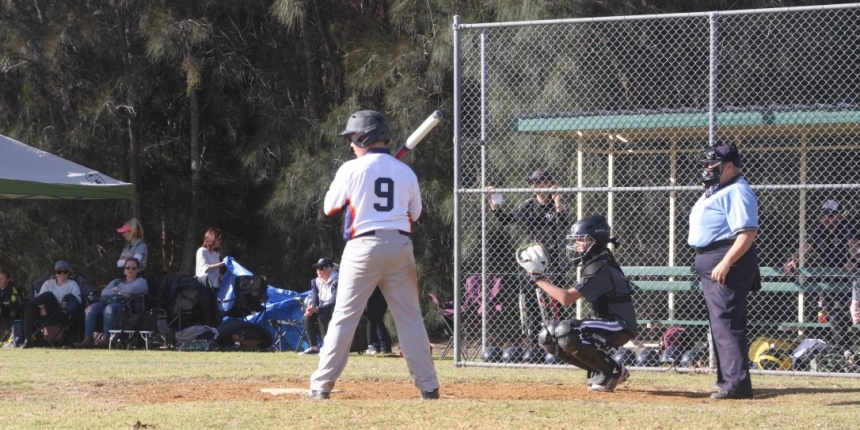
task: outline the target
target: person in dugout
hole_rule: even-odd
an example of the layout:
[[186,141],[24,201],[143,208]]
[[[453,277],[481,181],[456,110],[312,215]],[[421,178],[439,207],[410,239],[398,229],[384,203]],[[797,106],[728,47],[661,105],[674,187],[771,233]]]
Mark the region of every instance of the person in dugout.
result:
[[586,370],[590,379],[587,384],[589,391],[612,392],[630,376],[624,364],[614,360],[607,350],[613,347],[620,347],[637,335],[636,316],[631,297],[630,287],[618,263],[608,247],[610,243],[618,247],[618,242],[610,236],[610,227],[604,215],[595,214],[584,218],[572,226],[566,247],[570,261],[575,266],[581,266],[581,279],[569,289],[563,289],[550,282],[543,273],[550,262],[541,245],[533,245],[517,252],[517,261],[545,293],[566,306],[574,303],[582,297],[591,304],[593,310],[590,318],[581,320],[576,319],[546,322],[539,335],[539,341],[546,351],[565,362]]

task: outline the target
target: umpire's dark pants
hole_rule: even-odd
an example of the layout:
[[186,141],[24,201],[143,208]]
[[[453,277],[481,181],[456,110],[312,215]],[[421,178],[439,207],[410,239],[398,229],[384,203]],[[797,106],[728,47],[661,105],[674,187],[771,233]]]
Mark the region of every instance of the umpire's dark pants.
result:
[[748,251],[730,268],[725,284],[720,284],[711,277],[712,270],[723,258],[730,248],[729,246],[698,254],[695,260],[695,268],[701,280],[705,301],[707,305],[717,364],[717,382],[724,391],[740,395],[752,395],[752,386],[749,372],[748,343],[746,330],[747,322],[747,297],[751,287],[756,280],[758,272],[758,261],[756,248],[753,244]]

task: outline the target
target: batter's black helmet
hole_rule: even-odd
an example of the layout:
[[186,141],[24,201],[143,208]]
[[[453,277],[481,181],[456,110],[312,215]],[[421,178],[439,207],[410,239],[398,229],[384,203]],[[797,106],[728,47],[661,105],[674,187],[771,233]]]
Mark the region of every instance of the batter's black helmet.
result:
[[522,348],[518,346],[511,346],[503,352],[501,361],[505,363],[517,363],[521,362],[522,358]]
[[379,112],[371,110],[364,110],[353,113],[348,120],[346,127],[339,135],[348,137],[352,133],[356,133],[351,142],[362,148],[379,141],[389,142],[391,138],[390,135],[390,130],[387,118]]
[[636,367],[658,367],[660,364],[660,353],[656,349],[649,347],[645,347],[637,356],[635,362]]
[[501,362],[502,360],[503,352],[501,348],[496,346],[488,346],[482,354],[482,358],[483,362]]
[[620,347],[614,354],[613,358],[616,362],[625,366],[634,366],[636,359],[636,354],[631,350],[627,348]]
[[[567,238],[569,241],[567,248],[568,255],[571,261],[576,264],[581,264],[589,260],[597,254],[605,250],[610,241],[610,227],[605,217],[599,214],[595,214],[584,218],[579,221],[571,227],[571,231]],[[593,242],[588,248],[582,252],[577,251],[576,240],[585,238],[590,238]]]

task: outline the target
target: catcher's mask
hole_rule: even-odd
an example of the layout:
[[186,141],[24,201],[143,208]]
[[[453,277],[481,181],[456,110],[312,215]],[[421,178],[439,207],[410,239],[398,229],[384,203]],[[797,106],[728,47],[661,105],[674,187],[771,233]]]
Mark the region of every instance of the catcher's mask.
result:
[[[353,113],[348,120],[345,129],[339,135],[344,136],[352,143],[362,148],[379,141],[389,142],[391,138],[389,124],[387,118],[379,112],[371,110],[364,110]],[[350,139],[351,133],[356,134]]]
[[568,255],[572,263],[580,265],[589,260],[604,250],[605,250],[610,241],[610,226],[603,215],[595,214],[582,219],[572,226],[570,235],[566,236],[569,242],[566,247]]
[[722,167],[722,163],[731,162],[738,167],[742,166],[740,154],[737,147],[732,142],[718,141],[715,145],[705,148],[700,155],[700,162],[702,165],[702,184],[705,189],[715,186],[719,184]]

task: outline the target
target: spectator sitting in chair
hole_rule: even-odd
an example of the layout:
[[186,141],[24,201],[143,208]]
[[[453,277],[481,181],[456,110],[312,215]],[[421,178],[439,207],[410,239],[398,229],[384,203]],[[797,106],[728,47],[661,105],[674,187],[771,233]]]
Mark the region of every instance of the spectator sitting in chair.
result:
[[11,274],[8,270],[0,269],[0,331],[4,332],[11,329],[12,323],[18,316],[20,304],[20,294],[18,290],[12,283],[12,279]]
[[320,340],[324,338],[335,306],[338,281],[338,273],[334,267],[334,262],[328,258],[322,258],[312,266],[316,271],[318,277],[311,281],[311,291],[308,297],[308,305],[304,314],[304,324],[307,331],[309,347],[301,354],[318,354]]
[[[126,259],[124,264],[125,278],[114,280],[102,290],[99,302],[93,303],[86,308],[84,339],[74,345],[77,349],[95,346],[100,347],[106,347],[109,339],[107,335],[113,324],[114,318],[130,297],[145,295],[148,291],[148,285],[146,279],[136,277],[140,267],[140,262],[134,257]],[[103,318],[103,335],[98,341],[94,341],[94,334],[98,316]]]
[[42,286],[38,295],[26,303],[23,308],[23,327],[24,341],[21,347],[26,348],[32,347],[32,337],[37,318],[48,317],[62,307],[68,315],[76,312],[81,302],[80,288],[76,281],[69,279],[71,272],[68,262],[61,260],[56,262],[54,270],[55,276],[46,281]]

